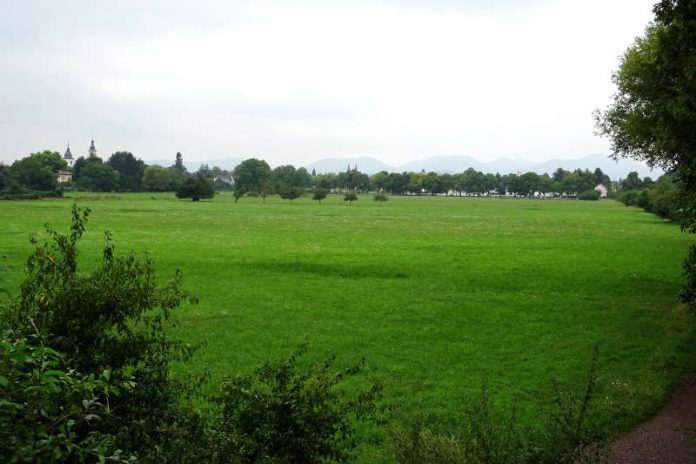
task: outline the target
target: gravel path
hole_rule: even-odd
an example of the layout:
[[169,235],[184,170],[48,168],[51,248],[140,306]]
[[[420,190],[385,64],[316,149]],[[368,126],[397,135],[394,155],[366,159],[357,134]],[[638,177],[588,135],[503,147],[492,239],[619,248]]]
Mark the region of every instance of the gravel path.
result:
[[694,441],[696,434],[696,378],[692,378],[680,386],[674,393],[671,400],[654,417],[621,436],[610,446],[609,464],[696,464],[696,445]]

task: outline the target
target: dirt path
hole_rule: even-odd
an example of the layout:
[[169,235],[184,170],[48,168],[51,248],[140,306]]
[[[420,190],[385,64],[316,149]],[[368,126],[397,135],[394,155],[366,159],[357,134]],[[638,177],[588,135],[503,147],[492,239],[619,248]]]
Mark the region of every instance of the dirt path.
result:
[[680,386],[674,393],[671,400],[652,418],[618,438],[610,447],[609,464],[696,464],[696,445],[694,439],[696,435],[696,378],[692,378]]

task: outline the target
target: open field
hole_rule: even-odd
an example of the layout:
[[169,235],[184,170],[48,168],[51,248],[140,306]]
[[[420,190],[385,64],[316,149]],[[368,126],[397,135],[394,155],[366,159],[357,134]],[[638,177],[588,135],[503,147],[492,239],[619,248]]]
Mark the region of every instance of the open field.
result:
[[[200,304],[181,308],[175,333],[191,343],[206,342],[188,367],[211,369],[214,378],[247,370],[263,361],[285,355],[307,339],[309,360],[335,354],[341,368],[366,356],[368,368],[358,381],[379,380],[384,384],[388,418],[419,414],[444,426],[485,381],[501,403],[509,404],[515,395],[524,402],[547,392],[551,378],[579,388],[590,364],[593,347],[599,343],[599,415],[609,416],[619,406],[615,432],[655,409],[682,369],[694,369],[693,350],[684,349],[694,340],[677,298],[681,281],[680,263],[693,239],[655,216],[610,201],[596,202],[420,197],[393,197],[381,207],[366,196],[350,207],[338,197],[330,197],[320,205],[306,197],[293,202],[244,198],[236,205],[228,193],[197,203],[175,199],[173,194],[74,195],[93,211],[82,247],[84,263],[96,262],[102,242],[102,231],[110,230],[120,251],[149,252],[163,280],[181,268],[186,289],[200,298]],[[4,274],[6,288],[15,289],[21,278],[22,261],[30,251],[29,232],[42,232],[44,222],[66,231],[72,199],[0,203],[0,252],[14,269]]]

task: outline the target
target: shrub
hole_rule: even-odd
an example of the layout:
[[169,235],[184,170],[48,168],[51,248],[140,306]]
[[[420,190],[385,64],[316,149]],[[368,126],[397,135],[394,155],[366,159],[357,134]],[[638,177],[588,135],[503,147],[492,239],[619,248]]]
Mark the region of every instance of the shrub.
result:
[[322,188],[318,188],[316,189],[315,189],[312,195],[312,199],[316,201],[317,201],[320,205],[322,200],[326,198],[328,194],[327,190]]
[[177,198],[191,198],[195,203],[201,199],[214,198],[215,192],[212,182],[204,177],[196,175],[185,177],[178,187],[175,194]]
[[237,376],[223,382],[221,392],[215,401],[222,405],[222,412],[217,430],[220,436],[213,441],[221,446],[220,455],[237,455],[241,462],[301,463],[344,462],[351,459],[350,451],[356,444],[353,421],[371,418],[375,410],[374,399],[381,392],[378,385],[350,400],[346,399],[336,387],[345,376],[357,373],[362,363],[337,374],[331,373],[332,359],[316,364],[305,371],[297,372],[296,363],[304,349],[287,358],[264,365],[251,374]]
[[99,432],[114,437],[118,446],[136,452],[167,438],[160,424],[181,413],[176,407],[177,389],[169,376],[169,364],[171,356],[186,355],[189,349],[167,337],[165,327],[171,312],[188,297],[181,291],[179,274],[163,286],[157,285],[152,264],[148,259],[137,259],[133,254],[117,258],[108,232],[101,265],[89,274],[78,273],[77,256],[77,243],[84,233],[89,212],[73,206],[73,221],[68,236],[47,228],[52,243],[31,239],[35,249],[27,261],[27,275],[20,289],[20,297],[5,313],[13,341],[26,339],[29,345],[49,347],[65,359],[65,365],[83,375],[99,376],[108,371],[111,386],[133,381],[138,386],[109,401],[109,414],[95,427]]
[[0,341],[0,422],[0,456],[4,462],[93,462],[108,458],[116,460],[124,457],[122,452],[115,449],[112,435],[98,432],[98,425],[109,416],[109,400],[131,389],[134,385],[131,381],[111,382],[108,369],[98,375],[81,375],[68,368],[63,355],[47,347],[28,344],[25,339],[12,341],[4,337]]
[[580,200],[590,201],[594,201],[599,200],[601,195],[600,192],[593,190],[589,190],[578,193],[577,198]]
[[291,202],[295,199],[300,197],[304,194],[304,190],[298,187],[287,186],[287,187],[282,188],[278,191],[280,198],[290,200]]
[[381,205],[381,203],[388,201],[388,197],[382,190],[374,195],[373,199]]
[[356,193],[352,192],[349,192],[345,194],[343,200],[349,202],[349,205],[352,205],[352,202],[358,200],[358,197]]

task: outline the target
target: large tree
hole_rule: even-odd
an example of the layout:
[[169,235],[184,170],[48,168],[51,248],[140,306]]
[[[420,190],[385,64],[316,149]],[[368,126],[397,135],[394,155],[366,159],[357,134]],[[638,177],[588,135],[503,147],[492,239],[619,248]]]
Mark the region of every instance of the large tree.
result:
[[82,157],[78,158],[74,164],[73,169],[73,180],[80,188],[91,191],[113,191],[119,189],[120,176],[119,172],[103,162],[101,158],[97,156],[91,155],[86,158]]
[[177,198],[191,198],[195,203],[201,199],[214,198],[215,192],[212,181],[200,175],[192,175],[187,177],[186,177],[178,187],[175,194]]
[[[632,157],[674,173],[684,189],[682,215],[683,226],[692,232],[696,232],[696,0],[663,0],[654,6],[655,21],[647,28],[644,36],[637,39],[621,58],[619,69],[612,76],[617,89],[613,101],[605,111],[596,113],[598,131],[611,139],[614,157]],[[696,309],[696,247],[692,247],[691,251],[684,264],[687,276],[687,285],[682,296],[692,309]]]
[[265,161],[254,158],[250,158],[241,162],[234,170],[235,191],[242,194],[248,192],[258,194],[262,192],[272,178],[272,172],[269,165]]
[[619,69],[612,76],[617,89],[612,103],[605,111],[596,113],[598,131],[611,139],[614,157],[633,157],[669,171],[674,171],[690,192],[696,192],[696,4],[693,0],[664,0],[654,6],[655,21],[648,27],[644,36],[637,39],[621,58]]
[[124,151],[120,151],[112,154],[106,163],[120,174],[119,182],[122,189],[137,191],[141,189],[142,179],[146,165],[142,160],[136,159],[132,153]]
[[11,171],[10,167],[0,162],[0,190],[3,190],[9,188],[11,181]]
[[152,191],[168,191],[172,189],[172,184],[173,180],[171,172],[169,169],[157,165],[147,166],[144,172],[142,181],[142,185],[145,190]]
[[67,163],[61,157],[59,153],[48,150],[42,152],[32,153],[29,156],[14,162],[11,168],[12,178],[19,185],[30,189],[43,191],[54,190],[57,186],[57,172],[62,169],[67,169]]

